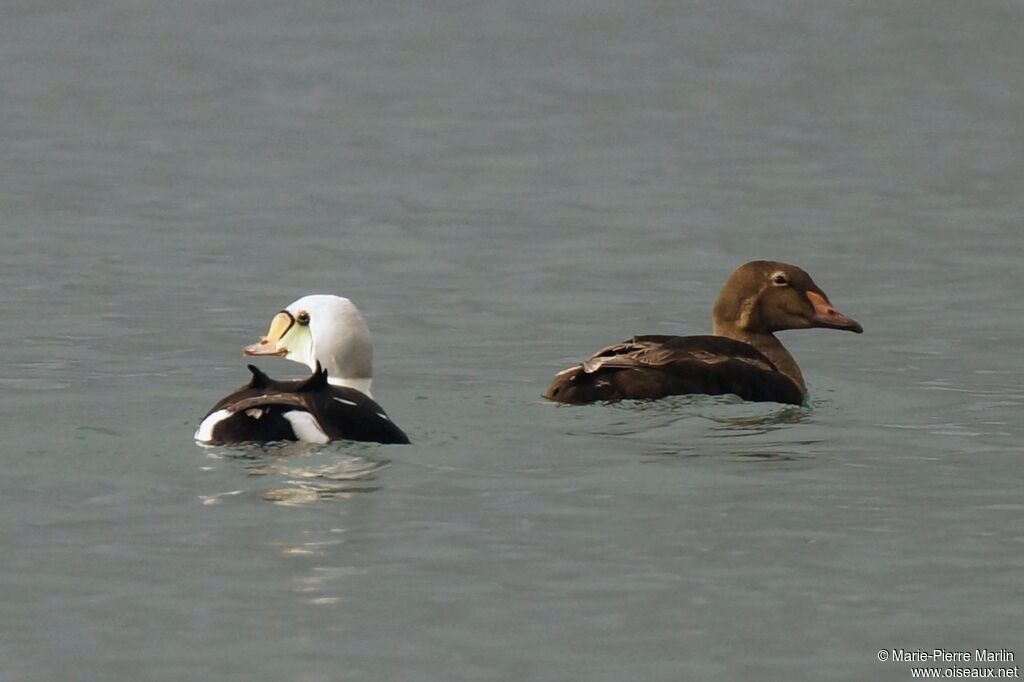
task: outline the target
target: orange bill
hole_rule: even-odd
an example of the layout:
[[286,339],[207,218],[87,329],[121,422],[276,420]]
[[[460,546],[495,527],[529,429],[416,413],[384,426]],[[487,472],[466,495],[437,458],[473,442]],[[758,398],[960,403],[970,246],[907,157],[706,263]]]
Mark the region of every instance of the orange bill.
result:
[[252,356],[284,356],[288,351],[284,348],[279,347],[279,342],[295,322],[291,314],[286,311],[282,311],[273,318],[267,335],[263,337],[258,342],[243,348],[243,355]]
[[813,291],[806,291],[806,296],[813,306],[814,312],[812,319],[816,327],[828,328],[851,331],[855,333],[863,333],[863,328],[858,322],[845,316],[835,309],[824,295]]

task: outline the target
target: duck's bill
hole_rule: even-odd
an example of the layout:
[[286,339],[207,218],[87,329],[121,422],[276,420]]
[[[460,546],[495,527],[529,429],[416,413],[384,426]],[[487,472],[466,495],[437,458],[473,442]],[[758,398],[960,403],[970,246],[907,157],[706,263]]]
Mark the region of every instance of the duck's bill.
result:
[[273,318],[267,335],[263,337],[257,342],[243,348],[243,355],[250,356],[285,356],[288,350],[280,345],[280,341],[294,323],[294,318],[286,311],[282,311]]
[[812,321],[815,327],[827,328],[850,331],[858,334],[864,332],[861,324],[837,311],[825,297],[815,292],[809,291],[805,293],[812,304],[814,311]]

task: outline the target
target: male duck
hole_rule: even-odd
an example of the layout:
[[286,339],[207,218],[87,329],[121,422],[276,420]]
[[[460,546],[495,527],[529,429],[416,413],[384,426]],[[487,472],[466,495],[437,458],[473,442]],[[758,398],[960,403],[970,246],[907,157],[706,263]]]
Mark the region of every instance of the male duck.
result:
[[307,380],[275,381],[253,366],[248,366],[252,376],[250,382],[216,403],[201,421],[194,438],[204,444],[281,441],[286,440],[326,443],[338,439],[387,443],[409,443],[408,438],[371,397],[372,365],[372,347],[368,329],[360,312],[349,299],[331,295],[310,295],[293,302],[273,318],[268,334],[258,342],[243,349],[243,354],[249,356],[279,356],[308,365],[314,372]]
[[600,350],[584,362],[557,373],[545,395],[549,400],[575,404],[626,399],[648,399],[680,394],[734,394],[746,400],[803,404],[807,390],[798,364],[773,333],[787,329],[826,328],[863,333],[861,324],[839,313],[807,273],[796,266],[774,261],[752,261],[738,268],[725,283],[713,310],[713,336],[686,336],[644,335]]

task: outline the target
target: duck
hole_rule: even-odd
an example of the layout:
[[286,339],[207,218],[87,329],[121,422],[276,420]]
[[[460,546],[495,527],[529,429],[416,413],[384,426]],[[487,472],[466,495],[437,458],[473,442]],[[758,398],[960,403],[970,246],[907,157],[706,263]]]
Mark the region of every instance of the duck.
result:
[[202,419],[194,435],[196,441],[206,446],[252,442],[295,441],[325,443],[340,439],[403,445],[410,440],[371,395],[373,349],[368,328],[360,311],[349,299],[337,295],[315,294],[302,297],[288,305],[272,318],[268,333],[257,342],[243,348],[243,355],[282,357],[308,366],[313,372],[307,379],[281,381],[272,379],[254,365],[248,365],[251,380],[214,404]]
[[804,269],[779,261],[755,260],[738,267],[726,281],[715,303],[712,316],[712,334],[690,336],[640,335],[600,350],[582,362],[557,373],[544,395],[548,399],[559,403],[578,404],[629,399],[656,399],[674,395],[699,394],[716,395],[733,394],[744,400],[799,405],[806,403],[807,388],[799,366],[775,334],[784,330],[820,328],[863,333],[862,324],[840,313]]

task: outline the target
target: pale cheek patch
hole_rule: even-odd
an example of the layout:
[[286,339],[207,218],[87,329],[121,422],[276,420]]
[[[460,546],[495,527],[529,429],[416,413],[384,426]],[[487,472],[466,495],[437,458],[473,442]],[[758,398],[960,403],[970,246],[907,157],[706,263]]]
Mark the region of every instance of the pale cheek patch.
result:
[[298,441],[323,444],[328,443],[329,439],[313,416],[308,412],[296,410],[284,412],[282,416],[290,423]]
[[199,442],[208,443],[213,442],[213,430],[219,423],[230,416],[233,412],[223,409],[212,413],[203,420],[197,429],[194,435],[194,439]]
[[756,300],[747,300],[742,305],[739,316],[739,325],[741,329],[746,329],[750,324],[751,317],[756,303]]

